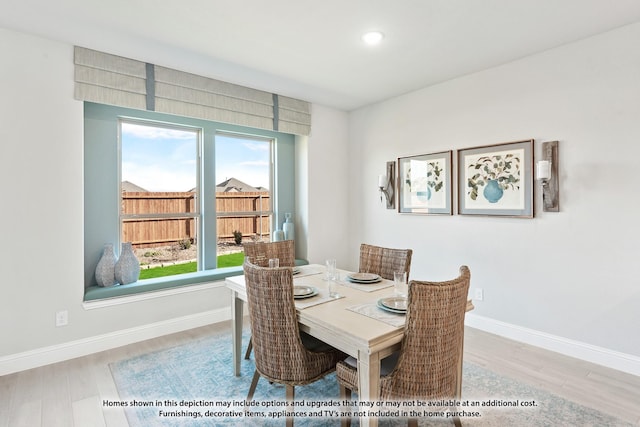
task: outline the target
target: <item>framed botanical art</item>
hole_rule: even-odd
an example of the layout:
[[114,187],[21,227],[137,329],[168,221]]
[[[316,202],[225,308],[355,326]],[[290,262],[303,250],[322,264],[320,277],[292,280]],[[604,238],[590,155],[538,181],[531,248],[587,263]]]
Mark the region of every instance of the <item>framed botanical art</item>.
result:
[[399,201],[398,208],[399,213],[440,214],[452,215],[452,151],[398,158]]
[[529,218],[533,217],[533,139],[458,150],[458,213],[466,215],[492,215]]

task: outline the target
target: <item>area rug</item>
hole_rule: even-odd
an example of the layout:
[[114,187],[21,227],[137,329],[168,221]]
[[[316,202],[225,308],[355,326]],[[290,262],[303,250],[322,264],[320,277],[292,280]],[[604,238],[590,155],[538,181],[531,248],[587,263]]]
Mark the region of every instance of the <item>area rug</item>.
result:
[[[406,426],[404,415],[419,414],[419,426],[452,426],[446,407],[447,401],[419,402],[404,402],[402,407],[391,406],[367,407],[358,401],[355,394],[348,407],[340,406],[339,391],[334,373],[312,384],[295,388],[295,405],[292,409],[284,406],[285,387],[260,379],[253,401],[249,404],[245,401],[254,370],[253,360],[242,360],[240,377],[233,376],[231,334],[227,333],[203,338],[178,347],[158,351],[109,364],[119,395],[119,400],[103,401],[103,407],[122,407],[131,427],[167,426],[283,426],[286,414],[294,413],[296,426],[328,426],[340,424],[340,410],[357,416],[360,411],[381,415],[380,426]],[[465,426],[499,427],[513,426],[633,426],[601,412],[580,405],[545,391],[497,374],[474,364],[464,362],[463,393],[457,409]],[[358,426],[358,420],[354,417],[351,425]]]

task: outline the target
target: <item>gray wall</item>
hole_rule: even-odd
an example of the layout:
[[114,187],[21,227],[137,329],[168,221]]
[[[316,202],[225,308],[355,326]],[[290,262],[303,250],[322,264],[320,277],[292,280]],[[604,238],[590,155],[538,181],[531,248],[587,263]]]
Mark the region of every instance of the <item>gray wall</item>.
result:
[[[635,356],[636,367],[640,361],[640,342],[637,338],[640,321],[640,280],[633,267],[640,258],[638,215],[637,161],[640,157],[640,49],[640,23],[501,66],[431,87],[355,111],[350,116],[349,158],[353,160],[349,180],[355,190],[350,197],[350,229],[353,233],[352,254],[358,241],[365,240],[375,243],[414,249],[411,277],[415,279],[442,279],[454,277],[460,264],[468,264],[472,274],[472,288],[484,288],[484,301],[478,301],[468,320],[490,319],[495,327],[511,326],[513,331],[519,328],[571,344],[576,342],[597,347]],[[540,190],[535,193],[535,219],[458,216],[446,217],[402,215],[381,208],[377,194],[371,191],[386,161],[404,156],[437,152],[532,138],[536,139],[535,153],[540,154],[540,142],[559,139],[560,213],[543,213]]]

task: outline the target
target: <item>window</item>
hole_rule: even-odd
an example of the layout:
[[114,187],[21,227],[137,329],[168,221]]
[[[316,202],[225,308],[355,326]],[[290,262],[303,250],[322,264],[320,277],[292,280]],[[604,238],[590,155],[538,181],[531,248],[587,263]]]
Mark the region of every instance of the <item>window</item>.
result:
[[[233,231],[241,231],[245,240],[257,235],[268,239],[275,224],[282,224],[285,212],[294,212],[294,167],[295,139],[293,135],[183,117],[85,102],[84,174],[85,272],[85,300],[103,298],[225,278],[224,274],[238,274],[218,264],[219,241],[232,243]],[[113,244],[118,256],[120,243],[133,242],[137,253],[147,254],[146,258],[174,257],[165,264],[190,265],[192,273],[141,280],[133,284],[100,289],[99,296],[88,295],[96,290],[95,269],[105,243]],[[221,191],[219,185],[232,178],[256,190],[247,205],[235,204],[222,208],[225,193],[239,192],[238,188]],[[170,251],[182,251],[189,245],[190,258]],[[236,221],[230,233],[224,221]],[[169,253],[162,255],[157,247],[168,248]]]
[[131,242],[143,268],[141,278],[159,277],[198,271],[198,228],[200,223],[199,190],[199,156],[201,141],[201,129],[196,129],[149,122],[121,119],[119,123],[120,131],[120,166],[121,204],[120,221],[122,242]]
[[[245,239],[254,239],[269,240],[271,234],[272,206],[272,197],[270,189],[272,185],[272,139],[225,133],[218,133],[215,140],[216,158],[216,202],[218,249],[219,254],[242,251],[238,246]],[[235,266],[242,262],[235,258]]]

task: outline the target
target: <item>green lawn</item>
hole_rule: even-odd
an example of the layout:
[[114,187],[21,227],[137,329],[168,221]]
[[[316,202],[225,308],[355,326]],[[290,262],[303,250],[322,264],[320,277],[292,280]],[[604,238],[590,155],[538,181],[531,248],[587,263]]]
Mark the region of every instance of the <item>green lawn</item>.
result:
[[[191,262],[189,263],[179,264],[162,267],[158,267],[141,270],[139,280],[187,273],[196,271],[196,262]],[[240,252],[226,255],[217,256],[217,264],[218,268],[236,266],[242,265],[244,258],[244,253]]]

